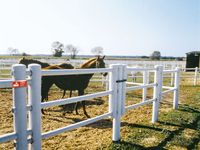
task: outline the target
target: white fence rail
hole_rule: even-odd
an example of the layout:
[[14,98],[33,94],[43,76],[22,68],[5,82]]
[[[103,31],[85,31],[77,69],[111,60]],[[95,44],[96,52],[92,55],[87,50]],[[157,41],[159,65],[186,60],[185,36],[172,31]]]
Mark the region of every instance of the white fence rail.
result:
[[[8,87],[13,88],[14,108],[13,107],[14,117],[14,133],[10,133],[5,135],[0,135],[0,143],[5,142],[12,140],[16,141],[15,145],[17,150],[36,149],[41,149],[41,140],[61,133],[67,131],[92,123],[108,117],[113,117],[113,129],[112,141],[120,141],[120,135],[121,117],[130,109],[136,108],[146,104],[153,103],[152,119],[152,123],[155,123],[158,119],[159,105],[162,99],[162,95],[168,92],[173,92],[174,96],[173,104],[173,108],[178,109],[179,88],[179,77],[180,69],[176,68],[175,70],[169,71],[163,71],[163,66],[157,66],[153,69],[137,68],[129,68],[125,65],[116,64],[109,67],[111,68],[101,69],[91,69],[69,70],[49,70],[41,71],[41,67],[35,64],[29,65],[28,71],[25,70],[25,66],[20,64],[12,66],[12,72],[13,78],[9,80],[0,80],[0,88]],[[41,75],[61,75],[78,74],[99,73],[101,72],[109,72],[109,86],[108,90],[92,94],[76,97],[66,99],[62,99],[49,102],[41,103]],[[109,105],[108,112],[99,116],[92,118],[61,128],[43,133],[41,133],[41,108],[72,103],[101,96],[106,96],[107,94],[109,97]],[[138,89],[143,89],[143,98],[142,102],[129,106],[125,106],[126,92]],[[131,82],[127,82],[127,74],[132,71],[143,71],[144,78],[142,85],[134,86],[130,84],[132,86],[126,86]],[[169,87],[163,86],[163,73],[174,73],[175,78],[174,82],[173,87]],[[147,88],[153,88],[153,99],[146,99],[146,92]],[[148,83],[147,74],[150,72],[154,72],[154,83]],[[27,93],[28,95],[28,103],[26,104]],[[166,91],[162,91],[163,88],[167,89]],[[27,89],[26,84],[28,84],[28,94]],[[27,118],[27,110],[29,112]],[[29,80],[27,83],[27,78]]]

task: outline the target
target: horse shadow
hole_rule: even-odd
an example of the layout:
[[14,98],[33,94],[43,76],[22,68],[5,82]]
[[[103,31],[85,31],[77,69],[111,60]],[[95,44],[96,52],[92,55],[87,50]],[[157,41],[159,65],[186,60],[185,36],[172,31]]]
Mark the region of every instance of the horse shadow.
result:
[[87,106],[94,105],[103,105],[105,103],[104,99],[103,101],[101,97],[97,97],[99,98],[94,98],[93,100],[89,100],[85,101],[85,102]]
[[[74,110],[76,103],[69,103],[71,104],[60,105],[59,107],[63,108],[61,109],[53,109],[55,110],[49,109],[45,111],[52,112],[59,112],[72,113]],[[106,102],[100,97],[97,98],[95,98],[91,100],[86,100],[85,102],[86,106],[91,106],[98,105],[96,106],[102,105]],[[81,107],[80,103],[78,106],[78,109],[82,108]]]

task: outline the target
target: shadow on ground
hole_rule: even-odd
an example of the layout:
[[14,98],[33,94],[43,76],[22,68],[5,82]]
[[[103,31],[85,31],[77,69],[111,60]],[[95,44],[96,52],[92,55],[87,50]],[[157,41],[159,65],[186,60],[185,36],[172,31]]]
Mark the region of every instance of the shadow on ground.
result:
[[[133,132],[144,131],[148,131],[149,133],[150,134],[155,133],[160,133],[165,136],[164,137],[159,143],[154,146],[148,146],[150,147],[145,146],[142,144],[138,144],[137,140],[134,140],[137,138],[136,135],[139,136],[141,135],[139,133],[135,135],[129,136],[127,140],[122,140],[118,143],[114,142],[110,145],[109,149],[114,149],[114,150],[118,149],[123,150],[129,149],[142,150],[162,150],[166,149],[167,145],[171,143],[174,144],[173,141],[179,141],[176,146],[180,146],[190,150],[195,149],[197,149],[198,145],[200,141],[200,112],[198,109],[190,107],[189,105],[180,105],[179,110],[178,110],[181,115],[181,112],[184,116],[184,112],[189,113],[191,113],[194,119],[192,121],[188,122],[180,123],[181,124],[176,123],[176,124],[170,121],[162,121],[162,120],[157,123],[159,124],[155,126],[151,124],[147,125],[135,124],[125,123],[127,122],[121,123],[125,126],[128,126]],[[192,137],[189,141],[187,141],[182,137],[181,137],[186,129],[193,130],[197,133],[197,136]],[[173,128],[175,129],[173,130],[166,129],[166,126]]]

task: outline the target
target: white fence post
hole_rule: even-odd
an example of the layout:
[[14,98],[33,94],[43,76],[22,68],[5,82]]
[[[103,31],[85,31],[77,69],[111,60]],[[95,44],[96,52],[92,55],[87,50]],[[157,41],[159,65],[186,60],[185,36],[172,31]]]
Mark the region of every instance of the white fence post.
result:
[[113,116],[113,133],[112,140],[115,141],[120,141],[120,132],[121,120],[120,122],[121,116],[125,113],[125,109],[126,85],[127,76],[126,65],[118,65],[117,64],[109,66],[114,70],[110,73],[109,78],[109,90],[111,90],[114,92],[110,95],[109,96],[109,112],[112,112]]
[[29,103],[32,108],[29,115],[30,117],[29,122],[29,126],[32,130],[32,140],[31,149],[38,150],[42,149],[41,148],[41,66],[37,64],[32,64],[28,66],[28,67],[31,72],[31,85],[29,85]]
[[113,91],[112,94],[109,95],[109,112],[112,113],[113,119],[113,129],[112,127],[113,131],[112,140],[115,141],[119,141],[120,139],[120,118],[118,114],[117,113],[118,100],[117,93],[118,89],[117,85],[118,75],[119,65],[110,65],[110,68],[112,68],[112,72],[110,73],[109,74],[109,90],[112,90]]
[[194,86],[198,85],[197,84],[198,74],[198,67],[195,67],[195,71],[194,80]]
[[[175,81],[174,77],[175,79],[174,73],[171,73],[171,86],[174,86],[174,79]],[[173,66],[172,64],[171,70],[174,70],[175,68],[174,64]]]
[[173,106],[174,109],[177,109],[178,108],[179,98],[179,91],[180,77],[180,69],[178,66],[176,69],[175,76],[175,80],[174,87],[177,89],[175,90],[174,91]]
[[[145,71],[143,71],[143,85],[149,84],[148,83],[148,73],[145,69]],[[143,88],[143,93],[142,96],[143,94],[142,100],[145,101],[146,100],[147,92],[147,88],[145,88],[147,87]]]
[[154,98],[156,99],[153,103],[152,121],[152,123],[155,123],[158,119],[159,108],[159,104],[161,100],[162,96],[162,91],[163,75],[163,66],[155,66],[156,70],[154,76],[154,83],[158,84],[155,86],[157,87],[154,87],[153,99]]
[[121,106],[121,116],[125,114],[125,107],[126,93],[126,82],[128,77],[127,70],[127,65],[122,65],[122,71],[121,69],[122,75],[122,80],[121,78],[122,82],[121,81],[122,85],[122,96],[121,103],[122,101]]
[[16,81],[15,86],[15,88],[13,88],[13,92],[14,108],[14,129],[17,134],[16,145],[15,149],[20,150],[25,150],[28,148],[27,135],[27,118],[26,99],[26,87],[24,86],[20,86],[21,83],[19,82],[26,82],[26,69],[25,65],[19,64],[17,64],[12,66],[13,80]]

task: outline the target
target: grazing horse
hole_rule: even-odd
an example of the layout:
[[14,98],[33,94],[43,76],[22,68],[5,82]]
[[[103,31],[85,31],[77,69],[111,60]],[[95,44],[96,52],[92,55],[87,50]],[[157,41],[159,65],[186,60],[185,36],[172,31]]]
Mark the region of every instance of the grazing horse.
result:
[[[68,75],[50,76],[46,76],[42,77],[42,98],[45,98],[48,94],[50,87],[54,84],[59,88],[65,91],[67,90],[74,91],[72,90],[77,90],[79,96],[84,95],[84,91],[88,86],[89,82],[92,77],[94,73],[90,73],[92,74],[86,74]],[[104,57],[100,58],[101,57],[96,57],[98,58],[94,58],[90,59],[86,62],[80,66],[80,69],[97,68],[105,68]],[[85,101],[81,101],[84,113],[88,118],[90,117],[87,113],[85,107]],[[46,68],[44,69],[65,69],[58,66],[50,66]],[[78,104],[77,102],[75,106],[76,114],[78,114]],[[105,73],[104,75],[106,75]]]

